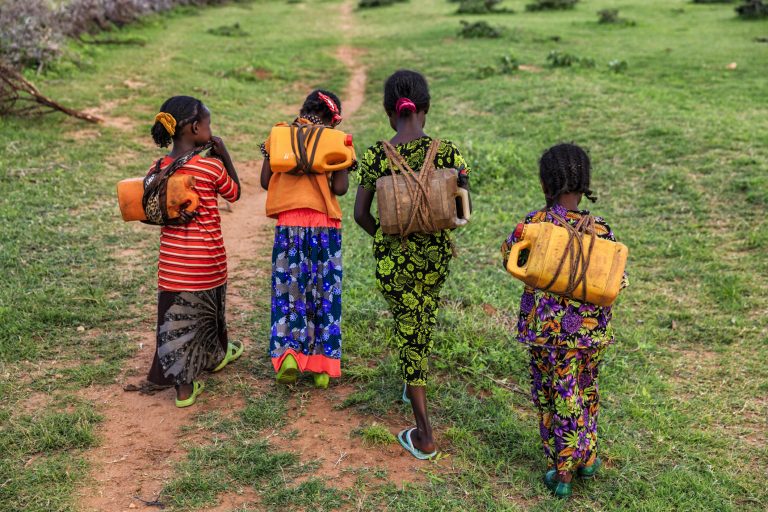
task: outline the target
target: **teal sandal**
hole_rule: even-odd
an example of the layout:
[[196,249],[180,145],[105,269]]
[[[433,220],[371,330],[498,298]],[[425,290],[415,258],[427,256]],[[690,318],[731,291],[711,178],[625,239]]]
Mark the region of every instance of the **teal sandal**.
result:
[[204,388],[204,383],[196,381],[192,382],[193,387],[193,391],[191,395],[186,399],[182,400],[176,399],[175,403],[176,407],[181,408],[188,407],[192,405],[196,402],[196,398],[203,392]]
[[211,371],[215,373],[224,369],[228,364],[233,362],[240,358],[244,351],[244,344],[241,342],[236,342],[237,344],[230,342],[229,341],[226,353],[224,357],[217,367]]
[[592,464],[589,466],[585,466],[579,467],[577,471],[578,475],[584,478],[590,478],[594,477],[600,467],[601,467],[602,463],[600,458],[596,457]]
[[572,493],[572,482],[567,483],[561,482],[557,479],[557,469],[551,469],[544,475],[544,483],[554,494],[557,498],[569,498]]

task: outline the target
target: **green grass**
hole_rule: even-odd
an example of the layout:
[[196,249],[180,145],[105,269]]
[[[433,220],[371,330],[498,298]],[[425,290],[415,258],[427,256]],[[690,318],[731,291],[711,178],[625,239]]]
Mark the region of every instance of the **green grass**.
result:
[[[72,494],[87,470],[81,452],[95,443],[99,415],[87,404],[72,400],[59,411],[25,398],[31,393],[49,393],[62,400],[81,387],[110,382],[134,347],[129,333],[147,329],[146,306],[153,300],[156,234],[120,222],[112,190],[117,179],[142,173],[159,151],[148,149],[148,123],[165,97],[179,93],[199,94],[212,109],[214,125],[238,161],[258,158],[258,144],[274,122],[285,119],[313,85],[341,91],[349,75],[332,55],[342,41],[364,49],[368,76],[366,104],[344,124],[354,130],[359,151],[391,133],[381,108],[381,87],[387,75],[401,66],[420,70],[430,79],[433,99],[426,131],[457,142],[473,169],[474,222],[456,233],[458,253],[444,290],[428,392],[430,411],[451,470],[425,465],[427,481],[404,489],[361,482],[355,489],[331,489],[334,483],[308,478],[314,464],[274,447],[265,439],[286,407],[287,393],[267,394],[247,382],[239,391],[252,398],[233,417],[208,416],[197,425],[208,443],[193,446],[163,498],[181,511],[216,504],[219,494],[252,487],[259,497],[252,510],[282,510],[291,502],[307,510],[512,510],[765,510],[768,497],[762,478],[768,471],[765,418],[768,410],[767,246],[768,165],[767,46],[753,41],[768,31],[766,22],[740,22],[729,5],[695,5],[683,0],[621,1],[583,0],[570,12],[524,12],[525,0],[504,1],[516,14],[456,17],[454,2],[426,0],[355,12],[357,22],[350,34],[337,31],[338,0],[296,3],[273,1],[198,11],[187,9],[122,30],[120,36],[145,39],[146,47],[77,46],[48,76],[32,78],[51,96],[75,106],[112,105],[112,113],[134,122],[127,132],[108,127],[94,128],[56,114],[38,119],[0,119],[0,218],[4,219],[0,247],[4,287],[0,287],[0,448],[0,510],[73,510]],[[600,198],[592,210],[606,217],[630,251],[631,284],[615,307],[616,346],[609,351],[601,379],[600,451],[607,465],[595,482],[578,482],[569,503],[550,499],[541,481],[544,467],[534,412],[527,397],[527,357],[512,335],[521,286],[501,269],[497,246],[526,212],[542,206],[535,161],[546,146],[570,140],[588,148],[594,164],[593,186]],[[357,388],[336,414],[353,409],[374,419],[403,409],[386,304],[375,291],[370,240],[353,224],[351,193],[341,202],[345,213],[344,374]],[[265,339],[267,278],[247,298],[256,309],[230,327],[257,341]],[[504,29],[500,39],[461,39],[459,20],[485,20]],[[548,67],[547,56],[552,50],[595,61],[595,67]],[[488,75],[477,71],[509,56],[536,69]],[[635,27],[597,24],[596,11],[615,6]],[[248,35],[227,38],[206,31],[236,24]],[[626,60],[628,69],[618,74],[607,67],[612,60]],[[267,362],[253,361],[256,376],[270,375]],[[386,433],[369,426],[362,438],[384,439]],[[127,268],[119,253],[128,249],[135,264]],[[75,139],[82,129],[96,130],[98,136]],[[127,79],[145,84],[137,91],[123,84]]]

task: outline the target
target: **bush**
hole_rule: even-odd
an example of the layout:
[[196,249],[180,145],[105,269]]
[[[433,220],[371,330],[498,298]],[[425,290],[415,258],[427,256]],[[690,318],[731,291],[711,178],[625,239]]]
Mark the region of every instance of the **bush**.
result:
[[366,8],[386,6],[392,5],[397,3],[405,2],[409,0],[360,0],[358,4],[358,8]]
[[604,9],[597,12],[598,16],[598,23],[603,24],[618,24],[630,26],[634,26],[636,22],[620,17],[618,9]]
[[501,35],[501,31],[497,28],[493,27],[484,21],[479,21],[472,23],[462,20],[460,22],[462,26],[458,34],[460,37],[467,38],[499,38]]
[[219,5],[227,0],[71,0],[55,3],[44,0],[0,0],[2,7],[0,11],[0,58],[17,68],[34,66],[40,69],[47,63],[60,56],[64,37],[78,37],[86,33],[94,33],[124,26],[149,13],[166,11],[180,5]]
[[505,12],[510,13],[514,12],[510,9],[504,8],[500,9],[498,6],[502,0],[461,0],[460,4],[457,10],[457,14],[480,14],[501,13]]
[[520,63],[516,57],[511,55],[505,55],[500,58],[498,66],[485,66],[478,69],[477,74],[478,78],[484,79],[493,76],[500,75],[511,74],[519,70]]
[[735,8],[736,11],[741,19],[760,19],[768,17],[768,6],[761,0],[747,0],[744,4]]
[[531,11],[554,10],[560,10],[573,9],[579,0],[537,0],[533,3],[526,5],[526,10]]
[[16,68],[27,67],[36,67],[40,69],[48,62],[60,54],[62,42],[64,38],[59,21],[45,0],[5,0],[0,13],[0,57]]
[[612,71],[616,73],[625,72],[628,68],[628,63],[624,60],[611,60],[608,64],[608,68]]

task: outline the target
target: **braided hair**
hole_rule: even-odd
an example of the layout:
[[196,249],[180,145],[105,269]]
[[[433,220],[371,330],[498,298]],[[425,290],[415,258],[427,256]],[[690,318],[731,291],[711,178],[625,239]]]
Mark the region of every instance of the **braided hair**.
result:
[[159,112],[170,114],[175,119],[175,128],[173,136],[168,130],[165,125],[156,120],[151,129],[151,134],[154,141],[160,148],[168,147],[180,132],[183,127],[196,121],[200,121],[204,116],[206,109],[201,100],[188,96],[174,96],[165,101],[161,107]]
[[546,150],[540,159],[539,164],[540,179],[543,187],[548,207],[553,206],[559,196],[565,193],[581,193],[594,203],[597,199],[590,188],[590,178],[591,166],[589,157],[585,151],[575,144],[561,143]]
[[310,115],[319,117],[323,122],[323,124],[332,124],[334,114],[326,103],[320,98],[320,94],[327,96],[335,103],[338,110],[338,114],[341,114],[342,105],[337,95],[329,91],[321,89],[316,89],[307,96],[300,110],[300,116],[305,117]]
[[416,112],[428,112],[430,105],[430,95],[428,85],[424,76],[416,71],[401,69],[392,74],[386,81],[384,85],[384,108],[388,115],[396,114],[400,117],[407,117]]

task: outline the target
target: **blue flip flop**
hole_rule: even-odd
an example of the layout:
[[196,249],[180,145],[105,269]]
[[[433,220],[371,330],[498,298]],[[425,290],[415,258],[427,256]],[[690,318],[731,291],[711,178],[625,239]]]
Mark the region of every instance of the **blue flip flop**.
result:
[[437,451],[433,451],[432,453],[425,453],[414,447],[411,438],[411,433],[417,428],[413,428],[409,429],[406,429],[398,433],[397,439],[402,446],[417,459],[422,460],[427,460],[431,459],[437,455]]
[[402,402],[409,405],[411,404],[411,400],[408,398],[407,393],[407,383],[404,383],[403,391],[402,396]]

